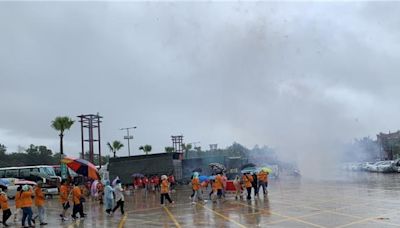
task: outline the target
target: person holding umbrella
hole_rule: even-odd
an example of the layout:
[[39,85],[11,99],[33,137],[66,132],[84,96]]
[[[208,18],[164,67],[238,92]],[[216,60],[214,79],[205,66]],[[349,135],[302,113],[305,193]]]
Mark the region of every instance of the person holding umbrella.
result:
[[253,179],[252,175],[249,174],[251,173],[245,173],[242,177],[242,179],[247,190],[247,200],[251,200],[251,192]]
[[3,211],[3,221],[2,219],[3,226],[7,227],[8,226],[7,221],[8,219],[11,215],[12,214],[8,204],[8,198],[6,193],[7,189],[6,185],[5,187],[1,186],[0,193],[0,204],[1,208]]
[[258,174],[258,193],[262,186],[263,190],[263,195],[266,196],[267,192],[268,176],[268,172],[266,172],[263,170],[261,170]]

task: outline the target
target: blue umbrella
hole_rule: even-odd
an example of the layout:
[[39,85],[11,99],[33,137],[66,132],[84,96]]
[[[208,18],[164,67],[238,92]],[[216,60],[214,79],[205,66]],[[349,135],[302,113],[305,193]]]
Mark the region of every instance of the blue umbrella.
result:
[[215,176],[210,176],[209,175],[208,180],[215,180]]
[[209,179],[209,177],[207,176],[201,175],[203,176],[199,176],[199,181],[202,182],[210,180]]
[[9,180],[5,179],[0,179],[0,185],[6,187],[10,184]]

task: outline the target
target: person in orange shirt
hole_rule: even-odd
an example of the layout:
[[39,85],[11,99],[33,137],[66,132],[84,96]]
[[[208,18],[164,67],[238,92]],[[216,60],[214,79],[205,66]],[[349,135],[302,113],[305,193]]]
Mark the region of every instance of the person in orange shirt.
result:
[[215,189],[216,187],[218,199],[220,199],[222,197],[223,193],[223,179],[221,174],[218,174],[215,178]]
[[262,171],[261,170],[257,176],[258,176],[258,182],[259,180],[258,187],[258,192],[262,186],[263,189],[263,193],[265,197],[267,193],[268,176],[268,172]]
[[81,198],[83,197],[81,190],[77,182],[75,182],[72,191],[73,204],[74,202],[72,217],[75,221],[76,217],[77,219],[76,214],[78,213],[80,214],[80,218],[84,218],[85,217],[83,211],[83,207],[81,202]]
[[8,204],[8,198],[6,193],[7,189],[7,187],[2,187],[0,193],[0,204],[1,208],[3,211],[3,218],[2,223],[3,221],[3,226],[7,227],[9,225],[6,223],[8,219],[11,215],[11,211]]
[[37,185],[34,190],[35,194],[35,206],[36,206],[38,210],[38,215],[34,218],[35,220],[38,216],[39,217],[40,225],[42,226],[47,224],[48,223],[44,222],[45,212],[45,207],[44,209],[45,201],[45,196],[42,190],[42,186],[43,184],[42,182],[38,182]]
[[68,183],[64,180],[61,182],[60,191],[59,189],[60,195],[60,202],[62,206],[62,212],[60,215],[60,216],[63,222],[67,220],[66,215],[67,210],[70,208],[69,198],[70,192]]
[[194,193],[194,194],[192,198],[192,203],[194,204],[196,203],[196,199],[201,200],[202,200],[202,196],[200,187],[201,187],[199,179],[199,174],[200,173],[196,172],[193,174],[192,185],[192,189]]
[[247,173],[242,176],[242,178],[243,182],[247,190],[247,200],[251,200],[251,193],[253,178],[249,173]]
[[170,185],[168,181],[168,177],[166,175],[162,175],[161,178],[162,182],[161,183],[161,205],[164,206],[164,198],[166,198],[170,203],[174,203],[175,202],[171,200],[169,193],[169,185]]
[[26,219],[28,219],[28,223],[29,227],[32,227],[32,221],[34,221],[32,218],[32,213],[33,215],[32,208],[32,203],[33,205],[32,196],[33,194],[30,186],[26,185],[25,184],[22,188],[22,190],[20,193],[20,205],[22,209],[23,213],[22,222],[22,227],[26,227],[25,224]]
[[21,206],[20,197],[22,189],[22,185],[18,186],[15,197],[15,207],[16,209],[14,213],[14,222],[18,221],[17,220],[17,217],[21,210]]

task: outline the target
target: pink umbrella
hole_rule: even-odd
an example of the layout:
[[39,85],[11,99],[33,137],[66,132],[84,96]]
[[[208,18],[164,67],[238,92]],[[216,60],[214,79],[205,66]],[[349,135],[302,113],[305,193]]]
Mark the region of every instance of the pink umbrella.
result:
[[112,182],[112,186],[115,186],[117,181],[118,179],[119,181],[119,177],[117,176]]
[[16,185],[37,185],[37,183],[33,182],[34,181],[22,180],[17,180],[13,183]]
[[99,182],[100,181],[97,180],[93,181],[93,182],[91,186],[91,194],[92,196],[96,196],[97,192],[97,185]]

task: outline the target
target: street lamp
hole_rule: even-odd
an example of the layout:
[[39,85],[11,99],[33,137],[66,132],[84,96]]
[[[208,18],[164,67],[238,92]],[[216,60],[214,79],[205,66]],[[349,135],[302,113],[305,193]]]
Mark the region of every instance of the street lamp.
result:
[[133,127],[123,128],[119,129],[121,130],[125,130],[127,131],[127,135],[123,137],[125,138],[123,139],[127,139],[128,141],[128,157],[130,157],[130,140],[133,139],[133,136],[128,133],[130,133],[129,130],[131,129],[135,129],[138,127],[136,126]]

